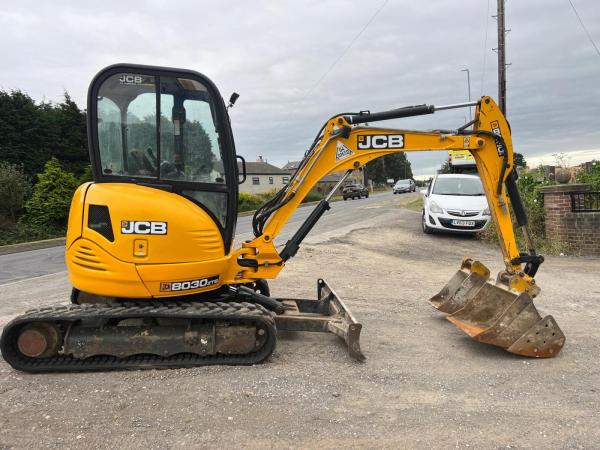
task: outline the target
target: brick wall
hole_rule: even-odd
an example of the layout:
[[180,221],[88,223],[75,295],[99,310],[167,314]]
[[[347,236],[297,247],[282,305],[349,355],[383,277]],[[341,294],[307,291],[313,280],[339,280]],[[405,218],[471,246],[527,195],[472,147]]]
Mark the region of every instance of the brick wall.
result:
[[545,220],[546,234],[549,238],[565,242],[572,248],[584,255],[600,256],[600,212],[572,212],[570,194],[574,192],[582,192],[591,190],[589,185],[575,184],[566,184],[564,185],[545,186],[541,190],[544,195]]

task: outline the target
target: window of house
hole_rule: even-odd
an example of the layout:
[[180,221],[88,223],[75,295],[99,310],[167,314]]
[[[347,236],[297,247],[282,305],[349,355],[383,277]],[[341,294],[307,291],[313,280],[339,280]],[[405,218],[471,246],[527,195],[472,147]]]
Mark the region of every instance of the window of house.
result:
[[274,180],[272,176],[268,177],[269,184],[274,184]]
[[259,185],[260,183],[260,179],[257,175],[256,177],[252,177],[252,184],[255,185]]
[[282,180],[284,184],[288,184],[290,179],[290,177],[286,176],[285,176],[281,178],[283,179]]

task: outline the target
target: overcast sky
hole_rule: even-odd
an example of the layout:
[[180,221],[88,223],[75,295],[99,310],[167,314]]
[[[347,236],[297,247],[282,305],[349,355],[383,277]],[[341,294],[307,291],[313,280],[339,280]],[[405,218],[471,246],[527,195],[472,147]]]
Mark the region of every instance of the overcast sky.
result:
[[[276,165],[300,158],[324,120],[339,112],[368,110],[374,111],[421,103],[441,105],[467,100],[466,67],[471,70],[471,90],[473,98],[486,94],[497,97],[496,35],[495,0],[458,0],[288,1],[152,1],[134,2],[112,1],[19,1],[0,4],[0,90],[20,89],[37,100],[60,101],[64,90],[84,109],[88,82],[102,67],[118,62],[126,62],[187,68],[200,71],[213,80],[227,99],[232,91],[242,94],[231,114],[238,152],[253,161],[260,154]],[[573,163],[600,156],[600,58],[576,19],[568,0],[508,0],[506,8],[508,62],[507,107],[515,148],[533,162],[552,162],[551,153],[571,151]],[[387,125],[413,129],[461,126],[469,112],[460,110],[391,122]],[[600,47],[600,10],[597,0],[572,0],[596,44]],[[431,152],[409,155],[415,174],[432,174],[446,155]],[[383,4],[382,10],[349,49],[349,44]],[[331,66],[348,49],[332,70]]]

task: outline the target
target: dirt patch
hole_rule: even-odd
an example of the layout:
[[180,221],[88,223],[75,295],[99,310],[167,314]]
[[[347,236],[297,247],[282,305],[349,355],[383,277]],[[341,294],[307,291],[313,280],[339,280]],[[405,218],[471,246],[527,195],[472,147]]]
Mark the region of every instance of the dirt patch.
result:
[[[567,343],[559,357],[549,360],[524,359],[470,340],[428,304],[427,299],[441,288],[459,266],[462,255],[477,256],[495,272],[501,268],[500,250],[471,238],[421,234],[418,214],[400,208],[382,214],[377,227],[370,226],[318,243],[306,244],[271,287],[275,295],[304,297],[316,295],[316,278],[326,278],[363,323],[362,348],[368,359],[362,364],[350,360],[340,342],[332,335],[281,333],[277,350],[268,364],[251,367],[216,367],[175,370],[39,375],[17,373],[0,360],[0,448],[173,448],[177,447],[278,448],[373,448],[453,448],[457,447],[498,448],[596,448],[600,439],[600,367],[599,290],[600,260],[549,257],[536,278],[543,291],[536,303],[541,310],[552,313],[567,336]],[[4,322],[27,306],[66,301],[70,289],[64,273],[4,286],[0,296],[0,320]]]

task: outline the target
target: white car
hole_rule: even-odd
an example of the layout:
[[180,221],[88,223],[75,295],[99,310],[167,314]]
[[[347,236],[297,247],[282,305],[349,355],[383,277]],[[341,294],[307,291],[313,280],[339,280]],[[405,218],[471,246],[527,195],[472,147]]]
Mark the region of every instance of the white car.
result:
[[483,230],[488,224],[491,218],[489,208],[480,178],[476,175],[456,174],[440,174],[435,176],[427,190],[420,191],[424,196],[424,206],[422,218],[422,228],[424,233],[430,233],[434,231],[472,233]]

